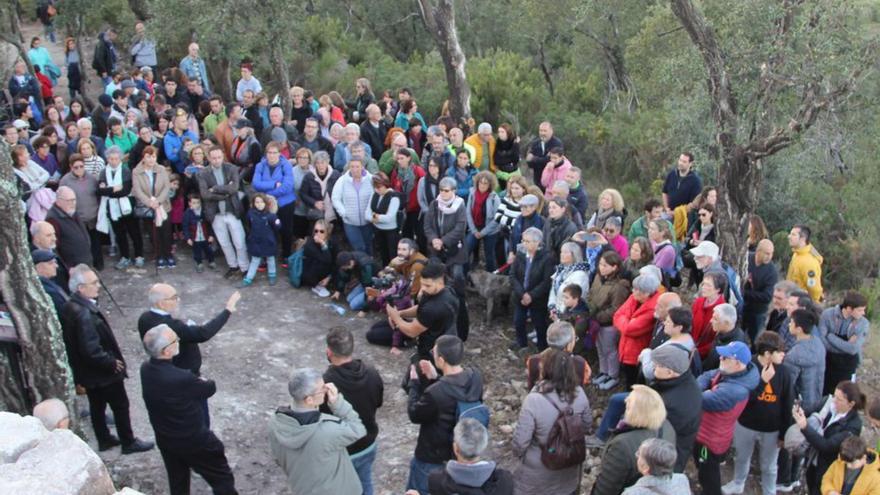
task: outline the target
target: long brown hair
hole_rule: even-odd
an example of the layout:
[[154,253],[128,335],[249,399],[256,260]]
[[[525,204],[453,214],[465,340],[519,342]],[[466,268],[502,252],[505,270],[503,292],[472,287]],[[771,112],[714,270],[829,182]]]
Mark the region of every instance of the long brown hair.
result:
[[546,393],[555,390],[561,399],[566,402],[572,403],[576,397],[576,389],[578,386],[578,379],[575,371],[573,357],[567,352],[557,349],[549,348],[542,353],[541,362],[541,375],[542,381],[540,386],[541,392]]

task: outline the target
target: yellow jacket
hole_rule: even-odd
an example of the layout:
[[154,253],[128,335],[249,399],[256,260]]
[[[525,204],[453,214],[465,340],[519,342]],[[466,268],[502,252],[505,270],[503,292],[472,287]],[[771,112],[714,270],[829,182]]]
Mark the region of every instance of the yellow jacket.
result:
[[[868,463],[863,467],[861,472],[854,485],[850,495],[873,495],[880,494],[880,462],[876,451],[868,449]],[[822,479],[821,488],[821,495],[827,495],[832,492],[840,492],[843,487],[846,463],[838,457],[828,469]]]
[[802,248],[793,249],[793,255],[788,270],[787,279],[795,283],[809,293],[812,299],[817,302],[823,301],[823,290],[821,280],[823,258],[810,243]]
[[[464,141],[465,144],[471,145],[474,149],[472,165],[479,171],[484,170],[481,168],[483,157],[483,144],[479,134],[473,134]],[[489,150],[489,171],[494,174],[496,169],[494,159],[494,155],[496,144],[496,140],[493,136],[488,144]]]
[[674,229],[673,234],[676,242],[680,242],[684,240],[687,235],[688,227],[688,210],[687,205],[680,205],[673,210]]

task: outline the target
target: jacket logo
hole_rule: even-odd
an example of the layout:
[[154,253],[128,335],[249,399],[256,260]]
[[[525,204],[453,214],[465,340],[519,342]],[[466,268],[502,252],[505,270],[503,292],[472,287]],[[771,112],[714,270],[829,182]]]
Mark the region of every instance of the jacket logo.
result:
[[758,402],[759,401],[770,403],[775,403],[778,401],[778,397],[775,393],[770,383],[767,383],[763,391],[757,398]]

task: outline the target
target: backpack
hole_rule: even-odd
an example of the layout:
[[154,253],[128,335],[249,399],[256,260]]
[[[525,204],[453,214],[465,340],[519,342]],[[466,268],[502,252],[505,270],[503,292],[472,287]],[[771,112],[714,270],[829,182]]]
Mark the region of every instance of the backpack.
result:
[[456,424],[461,420],[467,418],[475,419],[488,429],[490,421],[491,410],[480,400],[476,401],[457,401],[456,410],[456,416],[455,420]]
[[290,285],[298,289],[301,285],[301,281],[303,266],[304,249],[301,247],[290,255],[287,261],[289,267],[288,274]]
[[559,413],[550,430],[546,443],[541,446],[541,462],[548,470],[559,470],[574,466],[580,465],[586,458],[585,432],[583,430],[580,417],[575,416],[571,406],[566,405],[564,410],[546,396],[545,398]]
[[655,256],[669,245],[673,250],[675,254],[675,261],[672,269],[663,270],[664,274],[668,277],[669,285],[672,287],[679,287],[682,282],[681,272],[684,267],[683,259],[681,254],[681,250],[677,248],[674,244],[664,244],[657,247],[654,251]]
[[727,302],[735,306],[739,315],[741,315],[744,307],[744,301],[740,287],[740,278],[735,269],[726,263],[722,263],[722,267],[728,280],[728,294],[726,298]]

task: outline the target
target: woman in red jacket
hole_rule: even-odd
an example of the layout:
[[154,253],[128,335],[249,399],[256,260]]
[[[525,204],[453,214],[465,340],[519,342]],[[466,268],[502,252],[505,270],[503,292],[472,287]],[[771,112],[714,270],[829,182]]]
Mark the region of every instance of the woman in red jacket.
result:
[[615,313],[613,319],[614,327],[620,332],[619,357],[622,369],[628,390],[635,384],[638,374],[638,357],[641,351],[649,345],[655,323],[654,311],[659,297],[660,280],[652,274],[644,274],[635,278],[632,283],[632,294]]
[[727,293],[727,279],[726,274],[719,272],[710,272],[705,274],[700,286],[700,296],[693,302],[692,307],[693,318],[692,335],[701,358],[705,359],[711,349],[715,336],[715,332],[711,324],[712,315],[715,307],[726,302],[723,294]]

